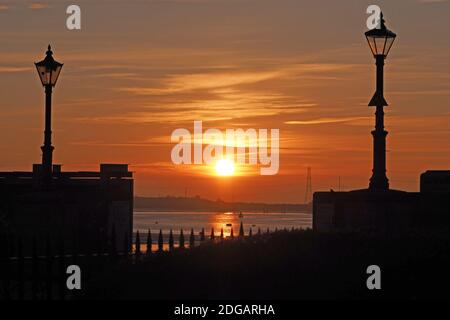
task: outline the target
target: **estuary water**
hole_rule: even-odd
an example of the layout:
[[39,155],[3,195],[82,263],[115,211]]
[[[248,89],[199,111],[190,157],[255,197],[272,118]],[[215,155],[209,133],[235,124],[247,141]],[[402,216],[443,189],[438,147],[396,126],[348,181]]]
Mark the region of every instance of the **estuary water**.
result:
[[238,235],[241,221],[243,223],[245,234],[249,233],[251,227],[254,235],[261,228],[261,232],[272,231],[284,229],[306,229],[312,227],[312,215],[309,213],[250,213],[244,212],[241,214],[238,212],[165,212],[143,211],[134,211],[134,232],[140,231],[141,238],[141,242],[145,242],[146,237],[148,230],[151,230],[153,242],[157,241],[158,235],[161,229],[164,236],[164,242],[167,243],[170,230],[173,231],[175,243],[177,244],[181,228],[182,229],[187,243],[192,228],[197,241],[203,227],[207,239],[211,234],[213,228],[215,236],[219,238],[222,228],[224,232],[224,238],[229,236],[233,227],[234,236]]

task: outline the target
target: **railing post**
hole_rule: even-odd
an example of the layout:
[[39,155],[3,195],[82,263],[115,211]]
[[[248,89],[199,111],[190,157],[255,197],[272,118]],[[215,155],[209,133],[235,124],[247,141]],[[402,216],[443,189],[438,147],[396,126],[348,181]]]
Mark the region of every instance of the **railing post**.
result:
[[239,236],[240,238],[244,237],[245,234],[244,233],[243,223],[241,220],[239,232]]
[[210,240],[214,240],[215,238],[214,228],[212,228],[211,231]]
[[102,253],[103,254],[105,250],[103,246],[102,232],[97,232],[97,257],[100,257]]
[[252,229],[250,226],[248,238],[249,236],[251,238],[253,236]]
[[73,240],[72,258],[72,263],[75,265],[79,264],[78,263],[79,247],[79,243],[78,236],[76,232],[75,230]]
[[152,238],[151,231],[152,230],[148,229],[147,239],[146,246],[147,244],[146,255],[149,256],[150,256],[152,252]]
[[9,236],[5,234],[4,241],[4,251],[2,251],[2,254],[0,262],[5,264],[3,277],[2,277],[4,285],[4,292],[3,292],[5,300],[9,300],[11,299],[10,292],[10,284],[11,266],[11,262],[9,254]]
[[23,245],[22,240],[20,237],[18,240],[17,250],[18,264],[18,283],[19,281],[18,288],[18,299],[23,301],[24,297],[24,281],[25,283],[24,276],[24,264]]
[[200,237],[200,241],[203,242],[205,241],[205,231],[203,227],[201,233]]
[[234,232],[233,228],[231,228],[230,235],[231,238],[234,238]]
[[194,232],[193,228],[191,228],[190,239],[189,246],[191,250],[195,245],[195,239]]
[[161,228],[160,230],[158,240],[158,250],[159,252],[163,252],[163,236]]
[[64,239],[62,235],[59,242],[59,278],[59,291],[60,299],[63,300],[65,299],[66,281],[66,273],[65,258],[65,254]]
[[220,239],[223,240],[224,238],[224,232],[223,228],[221,228]]
[[130,251],[130,247],[129,243],[128,233],[125,233],[124,236],[124,243],[123,254],[124,258],[127,258]]
[[37,247],[37,243],[36,236],[33,236],[32,241],[32,287],[31,289],[32,299],[35,300],[37,299],[38,283],[38,262]]
[[135,252],[136,258],[140,258],[141,254],[141,244],[139,231],[138,229],[136,233],[135,248]]
[[113,224],[111,233],[110,248],[110,253],[113,259],[116,259],[117,255],[117,240],[115,224]]
[[182,228],[180,232],[179,243],[179,248],[181,249],[185,249],[185,241],[183,231],[183,230]]
[[173,251],[174,249],[174,241],[172,229],[170,230],[169,239],[169,251]]
[[53,257],[51,247],[51,242],[50,237],[47,233],[46,246],[45,260],[46,262],[46,294],[47,300],[51,300],[53,295],[52,296],[53,282],[52,271]]

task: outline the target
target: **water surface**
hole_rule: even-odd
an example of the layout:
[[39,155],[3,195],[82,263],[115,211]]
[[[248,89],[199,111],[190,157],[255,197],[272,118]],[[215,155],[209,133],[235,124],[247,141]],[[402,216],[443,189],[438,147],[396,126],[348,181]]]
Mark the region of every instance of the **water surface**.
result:
[[167,236],[172,229],[176,239],[177,239],[181,229],[183,229],[185,235],[189,236],[192,228],[196,236],[198,236],[203,227],[207,236],[211,235],[211,229],[214,228],[215,235],[219,236],[223,227],[225,237],[229,236],[233,227],[234,235],[239,233],[240,224],[242,221],[246,235],[251,227],[254,234],[260,229],[263,233],[268,229],[273,232],[276,229],[302,229],[311,228],[312,224],[312,215],[308,213],[244,213],[240,218],[239,213],[227,212],[162,212],[140,211],[134,213],[134,232],[139,230],[141,234],[145,235],[150,228],[155,241],[160,229]]

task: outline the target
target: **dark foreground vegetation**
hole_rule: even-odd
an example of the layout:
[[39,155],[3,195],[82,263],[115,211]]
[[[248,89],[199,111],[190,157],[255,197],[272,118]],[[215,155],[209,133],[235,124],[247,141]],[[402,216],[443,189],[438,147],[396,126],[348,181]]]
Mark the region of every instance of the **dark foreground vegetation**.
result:
[[[399,235],[378,235],[366,233],[336,233],[320,234],[309,231],[281,231],[267,235],[254,236],[250,238],[210,242],[189,250],[176,250],[170,253],[155,253],[149,256],[143,255],[119,261],[105,263],[102,269],[84,283],[81,294],[71,297],[79,299],[289,299],[399,299],[450,298],[450,230],[432,231],[428,230]],[[376,264],[381,268],[381,290],[369,291],[366,286],[366,267]]]

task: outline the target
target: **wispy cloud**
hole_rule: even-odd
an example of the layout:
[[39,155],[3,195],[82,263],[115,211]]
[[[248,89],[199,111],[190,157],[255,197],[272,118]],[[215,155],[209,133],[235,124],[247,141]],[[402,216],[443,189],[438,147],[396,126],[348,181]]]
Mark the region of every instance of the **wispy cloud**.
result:
[[34,3],[29,4],[28,8],[34,10],[40,10],[45,9],[49,7],[49,5],[48,3],[32,2]]
[[285,124],[294,125],[307,125],[328,124],[337,123],[350,122],[364,120],[371,119],[368,117],[346,117],[342,118],[321,118],[309,120],[298,120],[286,121]]
[[32,68],[26,67],[16,67],[0,66],[0,73],[14,73],[23,72],[27,72],[31,70],[32,70]]
[[9,6],[6,5],[0,4],[0,11],[5,11],[9,9]]
[[148,88],[142,87],[126,88],[120,89],[120,90],[140,95],[155,95],[189,91],[196,90],[213,89],[230,87],[245,84],[249,84],[271,79],[272,79],[280,75],[275,71],[270,71],[268,72],[244,72],[232,73],[198,74],[176,75],[169,76],[164,87],[162,88]]
[[447,0],[418,0],[419,3],[431,4],[438,3],[445,3],[449,1]]
[[[311,96],[306,89],[300,89],[306,97],[299,96],[296,87],[306,87],[319,83],[324,87],[331,81],[341,80],[348,76],[348,71],[358,69],[358,65],[342,63],[301,63],[294,64],[274,63],[270,68],[266,67],[262,69],[258,66],[231,66],[225,70],[215,67],[191,70],[179,70],[175,74],[171,69],[159,79],[151,78],[133,82],[133,86],[116,87],[115,91],[132,94],[136,100],[146,101],[139,111],[117,116],[99,119],[99,121],[112,121],[119,120],[142,123],[153,122],[172,122],[189,121],[200,119],[207,121],[222,121],[236,119],[263,117],[269,118],[280,115],[298,114],[319,104],[306,96]],[[151,95],[151,105],[147,102]],[[121,74],[115,74],[120,78]]]
[[[269,80],[284,78],[289,78],[307,74],[311,76],[315,74],[344,71],[355,67],[355,65],[347,64],[320,64],[304,64],[292,65],[288,67],[283,67],[274,70],[260,71],[248,71],[222,72],[190,74],[182,74],[170,75],[161,81],[163,86],[159,88],[145,87],[130,87],[120,88],[117,90],[133,93],[139,95],[157,95],[198,90],[227,88],[242,85],[253,84]],[[325,77],[334,81],[337,77]]]

